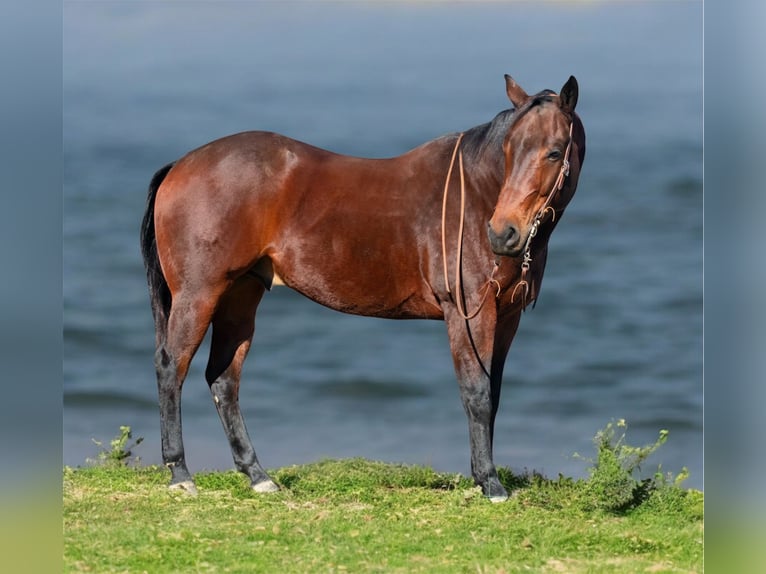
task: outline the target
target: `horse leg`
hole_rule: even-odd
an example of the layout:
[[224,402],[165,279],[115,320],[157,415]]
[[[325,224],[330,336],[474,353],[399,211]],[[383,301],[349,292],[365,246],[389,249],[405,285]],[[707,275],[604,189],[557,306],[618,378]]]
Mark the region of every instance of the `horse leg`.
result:
[[196,488],[186,465],[182,436],[181,409],[181,390],[188,371],[189,365],[205,334],[215,307],[217,294],[199,293],[192,296],[180,291],[174,298],[168,320],[167,336],[164,341],[159,341],[155,359],[159,397],[162,453],[163,462],[171,471],[171,479],[170,488],[185,490],[192,494],[196,494]]
[[[477,317],[468,322],[463,319],[452,306],[445,306],[445,315],[453,360],[463,405],[468,418],[472,475],[476,483],[481,486],[484,495],[494,502],[505,501],[509,494],[500,483],[493,460],[492,448],[494,429],[494,422],[498,408],[503,366],[518,319],[513,322],[504,321],[498,325],[496,307],[488,304]],[[514,327],[509,335],[508,326]],[[498,326],[503,328],[498,332]]]
[[490,376],[490,385],[492,408],[490,423],[490,444],[493,445],[494,441],[494,426],[499,404],[503,373],[507,355],[511,344],[520,323],[521,313],[517,312],[511,316],[498,320],[495,333]]
[[236,468],[250,479],[252,489],[258,492],[272,492],[280,490],[260,465],[250,438],[240,409],[238,396],[242,367],[248,352],[254,332],[254,322],[256,310],[264,292],[264,287],[260,281],[245,276],[238,280],[221,299],[212,321],[213,327],[210,356],[205,375],[217,410],[230,445]]

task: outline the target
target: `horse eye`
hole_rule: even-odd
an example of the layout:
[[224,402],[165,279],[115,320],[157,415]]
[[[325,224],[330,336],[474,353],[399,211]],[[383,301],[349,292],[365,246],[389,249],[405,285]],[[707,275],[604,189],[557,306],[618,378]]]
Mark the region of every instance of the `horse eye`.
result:
[[552,161],[555,161],[561,158],[562,154],[561,154],[560,150],[553,150],[548,154],[547,158]]

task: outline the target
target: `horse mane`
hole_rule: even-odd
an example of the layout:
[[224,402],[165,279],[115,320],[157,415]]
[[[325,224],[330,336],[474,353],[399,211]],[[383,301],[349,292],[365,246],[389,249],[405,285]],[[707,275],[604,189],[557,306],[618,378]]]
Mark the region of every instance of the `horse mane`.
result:
[[555,92],[546,89],[530,97],[528,101],[518,109],[514,108],[501,111],[489,122],[474,127],[464,132],[463,142],[461,146],[466,157],[479,158],[489,149],[492,153],[502,155],[502,144],[512,124],[532,108],[543,103],[553,101],[551,96],[556,96]]
[[512,122],[516,109],[509,109],[499,112],[491,121],[472,128],[464,132],[463,141],[461,145],[465,155],[469,157],[478,157],[482,155],[486,149],[497,150],[502,149],[503,141]]

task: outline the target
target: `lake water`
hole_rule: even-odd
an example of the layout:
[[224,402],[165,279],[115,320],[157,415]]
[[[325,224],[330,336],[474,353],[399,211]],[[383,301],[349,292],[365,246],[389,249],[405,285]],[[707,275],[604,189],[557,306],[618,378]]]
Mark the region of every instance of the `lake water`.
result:
[[[146,440],[135,452],[147,463],[160,463],[159,422],[153,364],[153,327],[137,237],[149,180],[156,169],[211,139],[247,129],[273,130],[341,153],[377,157],[396,155],[437,136],[483,123],[508,106],[502,74],[509,73],[530,93],[549,88],[558,91],[571,73],[580,83],[578,110],[587,131],[587,156],[576,195],[551,240],[545,282],[537,308],[525,314],[508,358],[495,442],[496,464],[584,477],[587,466],[572,453],[592,454],[591,437],[611,419],[627,419],[630,444],[652,443],[660,429],[670,430],[669,441],[646,463],[646,471],[691,469],[688,486],[702,488],[703,381],[702,376],[702,2],[432,5],[427,3],[353,5],[316,3],[68,3],[64,4],[64,464],[81,465],[98,451],[91,439],[107,442],[126,424]],[[269,468],[333,457],[357,457],[431,465],[440,470],[470,473],[467,424],[459,398],[442,322],[392,321],[346,316],[323,308],[284,288],[275,288],[262,302],[254,344],[244,372],[240,401],[261,461]],[[207,350],[202,347],[183,390],[184,436],[190,470],[232,468],[231,456],[203,376]]]

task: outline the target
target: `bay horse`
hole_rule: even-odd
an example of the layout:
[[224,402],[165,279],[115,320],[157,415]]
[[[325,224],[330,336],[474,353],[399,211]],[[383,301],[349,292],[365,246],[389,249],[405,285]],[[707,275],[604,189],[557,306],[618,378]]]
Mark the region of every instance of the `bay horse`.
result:
[[396,158],[366,159],[336,154],[275,133],[252,131],[227,136],[202,146],[159,170],[151,180],[141,231],[141,245],[147,276],[156,334],[155,363],[159,395],[162,459],[171,472],[171,488],[197,492],[185,461],[181,419],[181,390],[191,361],[211,323],[212,335],[205,376],[231,448],[236,468],[248,476],[254,492],[279,490],[258,461],[238,404],[241,371],[254,334],[256,310],[264,294],[277,280],[322,305],[346,313],[395,319],[445,320],[461,398],[468,419],[472,476],[492,502],[509,497],[499,480],[492,456],[494,426],[506,356],[526,306],[537,299],[546,262],[548,239],[575,191],[585,152],[585,132],[576,110],[578,83],[571,75],[558,94],[548,89],[530,96],[507,74],[506,93],[514,107],[499,113],[491,122],[429,141]]

